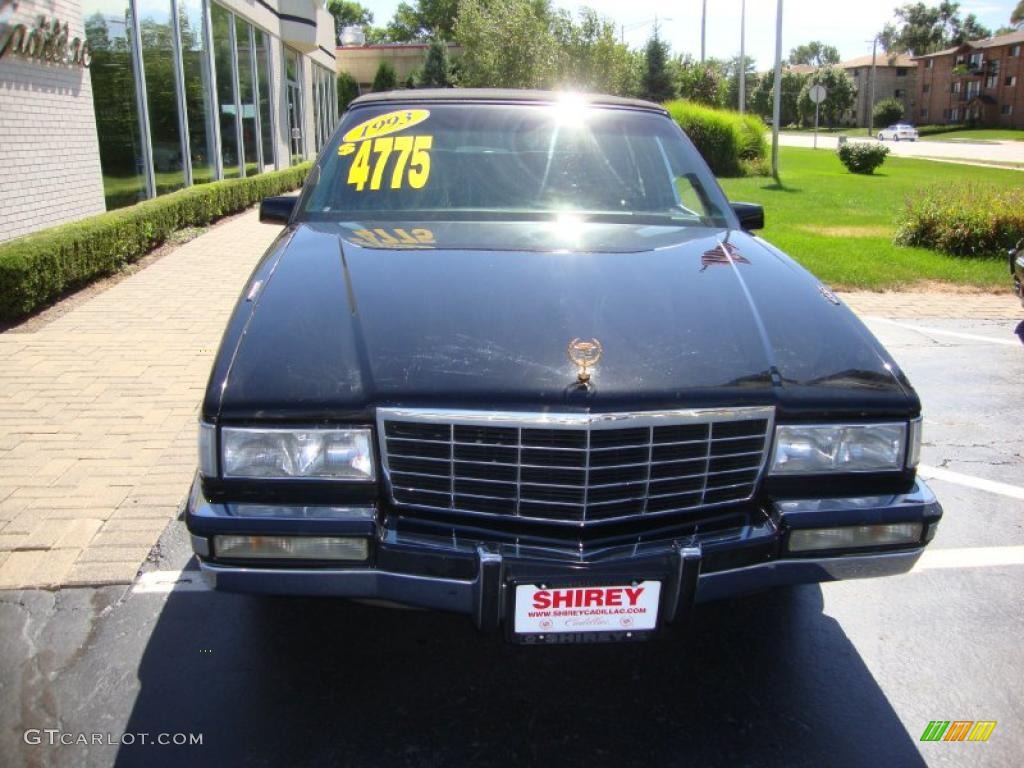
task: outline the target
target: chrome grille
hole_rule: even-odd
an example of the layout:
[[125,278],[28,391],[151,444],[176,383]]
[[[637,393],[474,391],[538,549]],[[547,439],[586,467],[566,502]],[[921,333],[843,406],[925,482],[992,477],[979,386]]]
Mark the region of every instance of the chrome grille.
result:
[[378,409],[378,427],[385,474],[393,503],[399,506],[574,524],[619,520],[640,515],[667,514],[745,501],[753,497],[763,469],[774,415],[771,407],[617,414],[532,414],[420,409]]

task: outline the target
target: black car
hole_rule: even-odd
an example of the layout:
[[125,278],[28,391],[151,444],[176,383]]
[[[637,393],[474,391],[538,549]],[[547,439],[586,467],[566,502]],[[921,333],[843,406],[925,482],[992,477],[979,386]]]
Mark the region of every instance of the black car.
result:
[[371,598],[469,614],[479,627],[530,643],[644,638],[685,617],[691,604],[787,584],[900,573],[909,570],[935,533],[942,509],[916,474],[921,427],[920,400],[895,361],[838,297],[786,255],[750,233],[764,223],[760,206],[729,202],[693,145],[660,105],[629,99],[520,91],[418,90],[365,96],[353,102],[313,168],[300,197],[265,199],[261,218],[286,225],[245,285],[221,343],[202,407],[199,469],[185,516],[201,566],[221,590]]

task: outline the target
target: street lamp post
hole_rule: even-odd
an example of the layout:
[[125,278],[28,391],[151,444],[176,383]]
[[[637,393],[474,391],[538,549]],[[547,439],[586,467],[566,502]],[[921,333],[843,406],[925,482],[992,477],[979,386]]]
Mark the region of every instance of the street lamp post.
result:
[[866,125],[867,123],[867,134],[870,138],[872,134],[873,114],[875,103],[876,63],[878,36],[876,35],[872,41],[872,59],[869,94],[869,102],[867,106]]
[[706,20],[707,0],[702,0],[701,32],[701,63],[705,63],[705,55],[706,51],[705,47],[706,31]]
[[772,174],[777,183],[779,182],[778,153],[779,141],[779,124],[781,117],[782,52],[782,34],[783,0],[777,0],[776,42],[774,80],[773,116],[772,137]]
[[746,83],[745,85],[746,73],[745,48],[745,0],[741,0],[741,25],[740,48],[739,98],[739,103],[738,107],[741,114],[745,113]]

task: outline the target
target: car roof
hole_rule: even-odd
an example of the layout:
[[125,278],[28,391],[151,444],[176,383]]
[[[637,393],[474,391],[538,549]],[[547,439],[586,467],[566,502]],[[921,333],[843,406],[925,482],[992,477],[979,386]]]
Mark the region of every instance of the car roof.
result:
[[[567,92],[517,89],[457,88],[437,89],[408,89],[366,94],[351,101],[350,108],[377,104],[398,103],[480,103],[487,102],[508,104],[523,103],[556,103],[564,99]],[[622,107],[647,110],[667,114],[663,106],[646,100],[598,94],[572,92],[573,96],[581,99],[583,103],[598,106]]]

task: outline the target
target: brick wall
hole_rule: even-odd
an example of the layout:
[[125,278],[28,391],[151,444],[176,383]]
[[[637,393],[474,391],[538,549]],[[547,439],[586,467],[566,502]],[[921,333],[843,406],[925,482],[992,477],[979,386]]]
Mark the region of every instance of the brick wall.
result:
[[[103,190],[90,80],[88,70],[76,65],[47,63],[9,52],[0,59],[0,242],[40,229],[105,211]],[[69,22],[71,36],[84,37],[80,2],[76,0],[21,0],[7,24],[23,23],[32,27],[40,15]]]
[[[882,65],[875,68],[875,103],[888,99],[895,98],[904,105],[904,119],[910,122],[916,122],[915,105],[917,92],[916,79],[916,66],[902,67]],[[872,112],[871,101],[871,66],[864,66],[846,69],[857,87],[857,96],[848,119],[857,126],[864,127],[870,125]]]
[[[921,124],[965,123],[968,110],[981,110],[979,117],[981,124],[990,127],[1024,129],[1024,44],[1017,55],[1010,55],[1015,52],[1014,43],[974,50],[966,47],[959,51],[918,60],[918,72],[916,121]],[[982,52],[985,62],[998,62],[998,69],[992,71],[990,82],[988,73],[977,75],[971,72],[954,72],[958,55],[966,59],[974,52]],[[967,94],[971,82],[978,93],[991,101],[983,105],[973,104]],[[959,82],[960,93],[953,92],[953,86]],[[1009,114],[1003,114],[1003,109],[1009,107]]]

